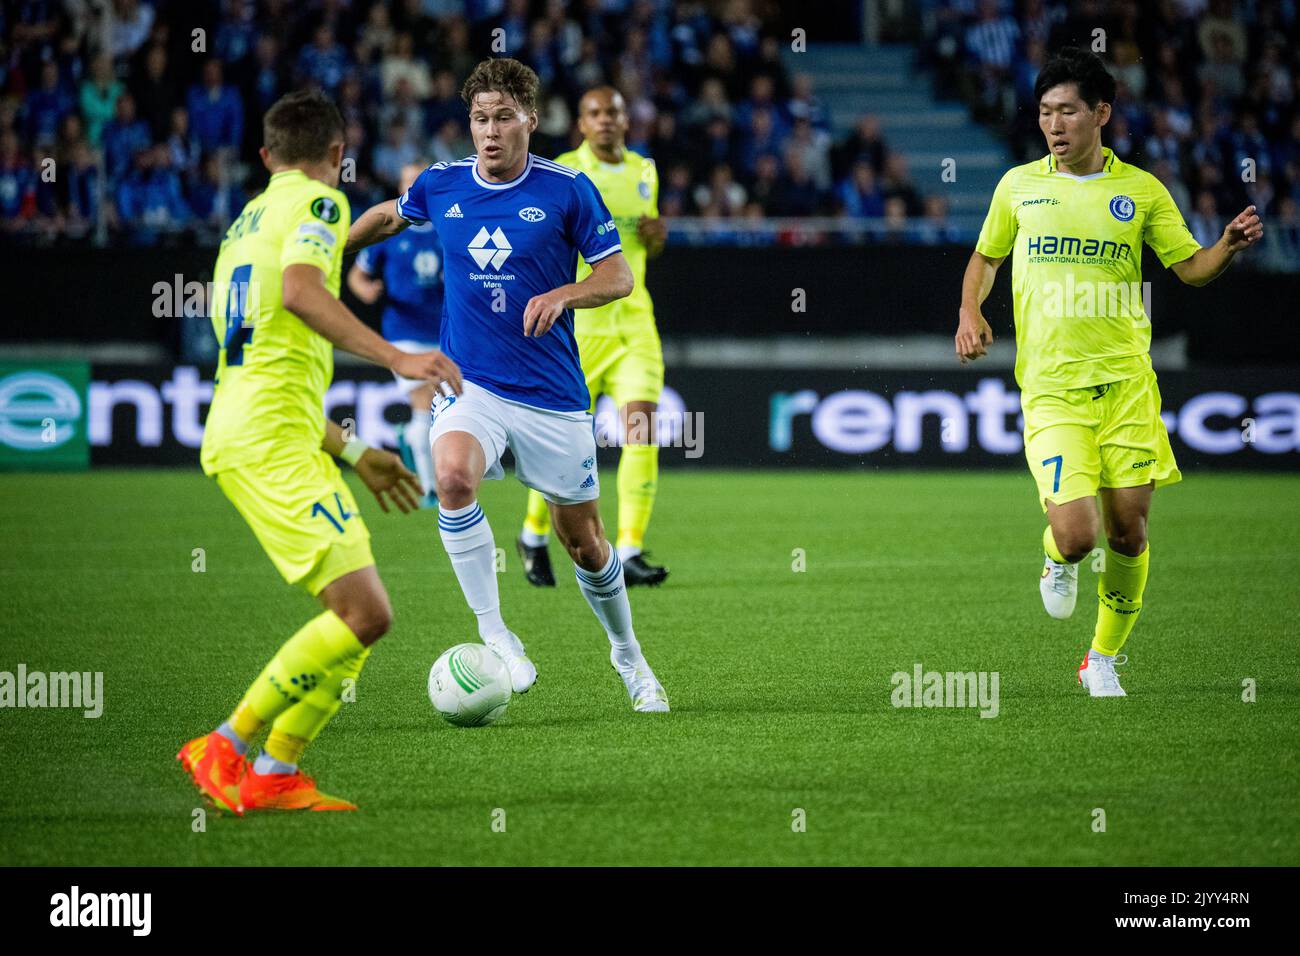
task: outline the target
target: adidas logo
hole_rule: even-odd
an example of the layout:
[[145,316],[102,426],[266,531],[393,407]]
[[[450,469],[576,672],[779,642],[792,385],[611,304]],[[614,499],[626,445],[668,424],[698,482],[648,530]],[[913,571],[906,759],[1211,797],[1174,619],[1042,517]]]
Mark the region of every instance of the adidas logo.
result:
[[499,226],[491,234],[482,226],[468,247],[468,251],[480,269],[486,268],[490,263],[493,270],[498,271],[513,249]]
[[595,483],[594,475],[589,474],[579,487],[582,489],[593,487]]
[[444,213],[444,218],[464,218],[464,215],[460,208],[459,203],[456,203]]

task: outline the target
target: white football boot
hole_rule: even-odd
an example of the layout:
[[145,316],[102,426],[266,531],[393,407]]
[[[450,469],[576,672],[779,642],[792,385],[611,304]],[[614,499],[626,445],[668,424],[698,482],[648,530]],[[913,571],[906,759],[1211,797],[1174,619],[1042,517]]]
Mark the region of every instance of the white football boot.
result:
[[1115,670],[1116,664],[1121,666],[1127,663],[1127,655],[1107,656],[1090,649],[1078,670],[1078,681],[1086,689],[1092,697],[1125,697],[1126,693],[1120,684]]
[[665,691],[637,646],[621,655],[616,648],[611,648],[610,660],[613,667],[622,679],[632,702],[634,711],[645,713],[665,713],[669,711],[668,699]]
[[1040,591],[1045,609],[1050,616],[1056,619],[1068,619],[1073,613],[1077,599],[1078,577],[1078,568],[1077,564],[1058,563],[1045,556],[1045,562],[1040,579]]
[[501,658],[506,665],[511,678],[512,688],[515,693],[525,693],[533,686],[537,679],[537,670],[534,664],[526,655],[524,646],[520,640],[513,632],[507,631],[504,635],[484,640],[488,647]]

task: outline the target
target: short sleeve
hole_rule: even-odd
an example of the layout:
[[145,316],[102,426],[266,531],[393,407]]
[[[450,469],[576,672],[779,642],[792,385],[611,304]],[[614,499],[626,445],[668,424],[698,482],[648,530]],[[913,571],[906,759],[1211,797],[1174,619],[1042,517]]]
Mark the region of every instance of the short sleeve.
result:
[[1166,187],[1157,180],[1152,179],[1150,208],[1143,226],[1143,240],[1156,254],[1165,268],[1185,260],[1197,252],[1201,247],[1190,231]]
[[621,250],[621,241],[612,216],[595,186],[584,173],[579,173],[574,180],[572,196],[566,224],[570,238],[588,264],[592,264],[612,254]]
[[339,194],[329,195],[323,192],[317,195],[308,194],[291,220],[281,248],[280,265],[282,270],[292,264],[310,264],[320,269],[327,275],[331,274],[345,244],[350,223],[350,216],[345,200]]
[[1008,255],[1013,249],[1018,229],[1018,225],[1011,196],[1011,180],[1014,170],[1005,174],[996,187],[984,222],[976,244],[976,251],[987,257],[1001,259]]
[[408,189],[397,201],[396,212],[404,219],[415,224],[420,224],[430,221],[427,209],[427,191],[434,168],[431,164],[420,174]]

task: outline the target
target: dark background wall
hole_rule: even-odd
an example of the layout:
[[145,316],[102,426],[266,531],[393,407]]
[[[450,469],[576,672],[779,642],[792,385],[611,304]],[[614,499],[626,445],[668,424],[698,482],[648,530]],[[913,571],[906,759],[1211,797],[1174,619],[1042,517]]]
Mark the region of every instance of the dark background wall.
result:
[[[970,252],[965,247],[863,246],[741,248],[670,246],[651,267],[648,280],[663,335],[701,336],[950,334],[954,331],[961,276]],[[5,249],[0,264],[4,306],[0,342],[61,342],[136,341],[180,348],[180,324],[174,318],[154,316],[157,283],[209,282],[216,253],[206,249],[66,249]],[[1300,276],[1255,272],[1237,265],[1209,286],[1195,289],[1183,285],[1148,254],[1143,273],[1152,285],[1154,335],[1188,334],[1190,359],[1208,365],[1300,364],[1300,338],[1294,329],[1300,305]],[[1012,333],[1009,277],[1002,274],[985,310],[997,333],[1008,338]],[[806,292],[806,312],[791,311],[794,289]],[[354,308],[371,321],[376,316],[347,297]]]

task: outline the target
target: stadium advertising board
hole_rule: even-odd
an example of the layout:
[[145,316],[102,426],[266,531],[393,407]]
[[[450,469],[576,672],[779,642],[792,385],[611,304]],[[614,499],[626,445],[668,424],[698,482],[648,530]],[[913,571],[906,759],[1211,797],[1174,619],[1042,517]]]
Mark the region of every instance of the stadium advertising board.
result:
[[90,460],[86,415],[90,367],[86,362],[0,363],[0,470],[74,470],[87,468]]
[[[891,370],[845,371],[686,368],[669,373],[658,431],[666,465],[834,467],[1021,467],[1023,463],[1019,393],[1009,375],[961,371],[948,372]],[[1160,377],[1166,423],[1179,461],[1185,466],[1291,470],[1300,467],[1300,383],[1284,369],[1169,372]],[[87,392],[85,419],[95,465],[195,465],[212,384],[210,372],[191,365],[151,366],[96,365]],[[372,443],[395,446],[397,425],[406,415],[404,402],[392,380],[382,370],[344,366],[327,395],[330,414],[337,420],[353,419],[360,434]],[[612,463],[620,436],[612,406],[606,400],[596,410],[599,443]]]

